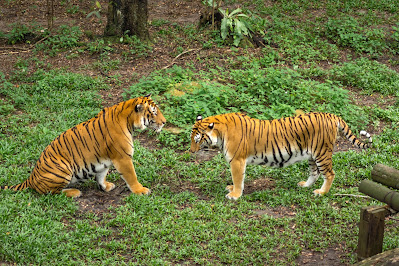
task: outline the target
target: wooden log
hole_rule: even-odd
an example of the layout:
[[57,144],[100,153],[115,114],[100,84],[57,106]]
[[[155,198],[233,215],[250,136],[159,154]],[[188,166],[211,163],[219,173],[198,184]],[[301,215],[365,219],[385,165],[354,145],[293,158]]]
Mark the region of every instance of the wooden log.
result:
[[358,261],[363,260],[367,258],[375,255],[382,252],[383,241],[384,233],[385,217],[390,213],[385,207],[381,206],[373,206],[371,207],[365,207],[361,209],[360,218],[359,229],[358,246],[357,253]]
[[373,168],[371,172],[371,176],[374,181],[378,182],[393,188],[399,189],[399,170],[386,166],[382,164],[376,164]]
[[399,211],[399,193],[388,188],[384,186],[374,182],[370,180],[364,180],[360,183],[359,187],[359,191],[376,199],[387,204],[393,209],[397,211]]
[[399,261],[399,248],[396,248],[371,257],[356,264],[358,266],[366,266],[385,265],[397,265]]

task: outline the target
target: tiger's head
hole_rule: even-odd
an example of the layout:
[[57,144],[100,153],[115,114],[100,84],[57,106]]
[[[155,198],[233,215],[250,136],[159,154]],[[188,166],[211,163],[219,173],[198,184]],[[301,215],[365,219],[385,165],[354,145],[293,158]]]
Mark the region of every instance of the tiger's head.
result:
[[158,107],[151,98],[151,94],[148,95],[143,97],[136,98],[134,109],[133,122],[134,128],[145,129],[150,128],[159,133],[166,122],[166,120]]
[[201,116],[198,116],[192,130],[191,137],[191,143],[190,152],[196,152],[203,148],[214,146],[218,145],[217,131],[215,131],[215,123],[212,118],[213,117],[209,117],[204,119],[203,120]]

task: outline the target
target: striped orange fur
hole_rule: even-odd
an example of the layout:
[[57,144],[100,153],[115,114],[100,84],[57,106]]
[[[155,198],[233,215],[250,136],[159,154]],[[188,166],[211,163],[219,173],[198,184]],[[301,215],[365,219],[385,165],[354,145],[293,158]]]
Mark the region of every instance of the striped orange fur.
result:
[[64,132],[48,145],[40,156],[29,178],[20,184],[9,186],[2,186],[1,189],[21,190],[31,188],[42,194],[63,192],[70,197],[78,197],[82,194],[78,189],[65,187],[71,184],[91,178],[95,178],[101,188],[108,192],[116,186],[112,183],[105,180],[109,167],[113,164],[124,180],[131,191],[136,194],[147,194],[151,191],[139,183],[132,161],[133,149],[133,143],[132,132],[136,129],[152,128],[159,133],[166,121],[158,107],[149,96],[135,98],[104,109],[95,117]]
[[230,166],[234,185],[226,187],[229,192],[226,197],[230,199],[238,199],[242,194],[244,187],[245,170],[247,164],[256,164],[277,167],[284,167],[299,161],[308,160],[310,173],[308,180],[297,183],[302,187],[308,187],[314,184],[321,173],[325,179],[321,188],[314,191],[315,195],[323,195],[329,191],[335,176],[332,166],[332,159],[333,147],[339,129],[352,144],[359,148],[368,148],[372,142],[371,135],[361,130],[360,135],[365,135],[368,139],[368,143],[363,143],[357,139],[343,119],[333,114],[325,113],[316,113],[300,114],[296,116],[273,120],[260,120],[238,113],[230,113],[213,116],[203,119],[199,116],[193,127],[191,135],[191,152],[195,152],[205,147],[215,146],[220,148]]

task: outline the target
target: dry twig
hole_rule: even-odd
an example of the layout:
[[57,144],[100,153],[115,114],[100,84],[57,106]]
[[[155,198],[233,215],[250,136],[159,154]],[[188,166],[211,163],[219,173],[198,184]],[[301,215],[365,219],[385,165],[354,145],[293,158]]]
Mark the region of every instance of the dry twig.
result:
[[172,63],[162,68],[162,69],[166,69],[174,65],[175,64],[175,60],[182,56],[183,55],[194,51],[196,52],[202,49],[203,48],[198,48],[194,49],[191,49],[184,51],[175,57],[172,61]]
[[351,197],[366,198],[370,198],[372,197],[362,195],[350,194],[342,194],[336,193],[338,194],[334,194],[334,196],[347,196]]

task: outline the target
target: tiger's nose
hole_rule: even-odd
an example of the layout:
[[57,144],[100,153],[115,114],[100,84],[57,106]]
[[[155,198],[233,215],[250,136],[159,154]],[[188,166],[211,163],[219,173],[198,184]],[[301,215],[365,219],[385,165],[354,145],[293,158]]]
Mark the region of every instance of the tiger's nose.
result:
[[198,144],[192,143],[190,148],[190,152],[193,153],[197,152],[198,150],[199,152],[199,145]]

